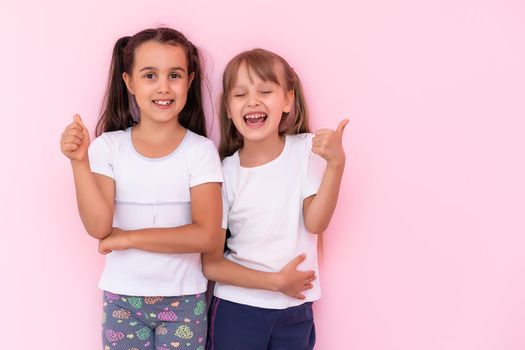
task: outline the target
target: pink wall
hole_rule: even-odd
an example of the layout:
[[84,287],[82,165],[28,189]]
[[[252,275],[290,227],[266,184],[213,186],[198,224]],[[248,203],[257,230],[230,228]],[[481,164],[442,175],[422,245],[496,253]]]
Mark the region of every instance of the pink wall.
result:
[[184,31],[205,53],[213,97],[217,96],[220,76],[226,61],[241,50],[259,46],[276,51],[286,57],[303,79],[316,127],[335,127],[342,117],[351,117],[345,140],[349,160],[337,212],[326,235],[322,271],[323,299],[316,306],[318,349],[393,350],[516,350],[525,348],[525,187],[524,145],[525,110],[525,4],[518,0],[419,0],[323,1],[311,5],[303,1],[82,1],[29,2],[6,0],[0,1],[1,130],[0,146],[2,162],[0,272],[1,290],[0,349],[62,349],[91,350],[99,348],[100,293],[95,287],[104,259],[96,253],[96,242],[85,235],[76,211],[70,166],[59,150],[59,134],[75,112],[79,112],[90,127],[95,125],[105,84],[111,48],[117,37],[164,23]]

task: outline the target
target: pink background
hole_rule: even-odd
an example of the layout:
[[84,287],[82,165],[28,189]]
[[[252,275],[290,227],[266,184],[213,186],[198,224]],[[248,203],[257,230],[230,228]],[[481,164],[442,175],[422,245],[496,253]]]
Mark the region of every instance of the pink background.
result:
[[[313,127],[335,127],[344,116],[351,119],[344,141],[348,159],[339,205],[326,236],[322,266],[323,299],[316,305],[318,349],[398,350],[510,350],[525,349],[525,184],[524,148],[525,112],[525,3],[519,0],[380,0],[335,2],[275,1],[64,1],[30,2],[0,0],[1,129],[0,146],[2,163],[0,273],[1,288],[0,349],[98,349],[101,296],[96,285],[104,260],[96,251],[97,243],[85,233],[77,215],[71,171],[68,162],[59,151],[59,134],[77,111],[93,131],[105,87],[112,45],[118,37],[163,23],[181,30],[204,51],[213,100],[218,94],[220,76],[227,60],[240,51],[258,46],[273,50],[287,58],[302,78],[312,112]],[[211,132],[217,141],[217,121]]]

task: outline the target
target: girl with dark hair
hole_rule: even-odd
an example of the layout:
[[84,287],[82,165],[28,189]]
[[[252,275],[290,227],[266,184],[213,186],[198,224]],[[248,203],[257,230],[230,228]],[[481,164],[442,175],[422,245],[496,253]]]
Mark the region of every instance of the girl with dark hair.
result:
[[345,155],[342,145],[342,134],[348,120],[342,121],[336,130],[325,129],[309,134],[308,113],[301,84],[297,74],[281,56],[263,49],[242,52],[229,62],[224,72],[220,114],[221,130],[220,154],[223,159],[223,229],[228,228],[231,235],[226,241],[227,251],[223,254],[221,244],[212,252],[203,254],[204,272],[209,279],[217,281],[210,311],[208,350],[255,349],[313,349],[315,342],[312,302],[320,298],[317,257],[318,237],[327,227],[335,208],[345,163]]
[[75,183],[79,214],[88,233],[99,240],[99,251],[107,257],[99,286],[103,291],[103,349],[166,349],[180,346],[186,349],[204,349],[206,333],[206,309],[205,294],[207,281],[202,272],[200,253],[215,248],[220,229],[222,176],[218,154],[212,142],[207,138],[201,93],[202,70],[198,50],[182,33],[169,28],[146,29],[132,36],[119,39],[114,48],[107,91],[102,114],[96,128],[96,139],[90,144],[89,132],[78,115],[62,134],[61,150],[71,161]]

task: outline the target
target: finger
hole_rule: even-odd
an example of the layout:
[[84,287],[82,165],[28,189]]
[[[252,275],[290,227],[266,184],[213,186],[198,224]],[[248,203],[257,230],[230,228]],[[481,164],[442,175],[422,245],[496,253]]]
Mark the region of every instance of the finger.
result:
[[293,298],[300,299],[305,299],[305,296],[302,294],[297,294],[293,296],[295,297]]
[[77,136],[81,138],[84,138],[84,135],[82,127],[78,124],[77,123],[75,128],[72,128],[64,132],[65,135],[73,135]]
[[310,277],[305,281],[308,283],[310,283],[314,281],[314,279],[315,281],[317,277],[315,275],[311,277]]
[[70,135],[65,137],[64,138],[63,143],[65,144],[69,143],[78,144],[76,145],[81,145],[82,143],[82,139],[76,135]]
[[319,135],[321,136],[317,136],[312,139],[312,146],[320,146],[325,143],[327,139],[326,135]]
[[315,272],[313,271],[306,271],[308,272],[304,272],[304,277],[305,283],[308,283],[314,280],[315,280]]
[[75,114],[73,118],[74,121],[78,123],[83,127],[85,127],[85,126],[79,114]]
[[331,129],[318,129],[320,130],[316,130],[315,133],[316,136],[324,135],[333,133],[335,131]]
[[84,124],[79,114],[75,114],[74,117],[74,121],[80,125],[81,125],[82,129],[82,131],[85,137],[89,140],[89,135],[87,127]]
[[305,284],[301,290],[302,291],[308,290],[313,288],[313,284]]
[[316,154],[322,157],[323,157],[324,153],[323,151],[323,147],[319,146],[313,146],[312,149],[312,153]]
[[305,254],[301,254],[292,260],[292,266],[296,267],[300,264],[306,259],[306,255]]
[[67,144],[63,144],[62,146],[62,150],[66,152],[73,152],[77,150],[78,150],[79,146],[75,144],[69,143]]
[[70,124],[64,129],[64,132],[72,130],[75,130],[82,131],[82,129],[83,129],[81,124],[77,122],[74,122]]
[[71,130],[66,130],[62,133],[61,138],[63,140],[65,140],[71,137],[75,137],[81,140],[85,139],[84,138],[84,135],[82,131],[79,129],[69,129]]
[[349,119],[343,119],[339,124],[336,130],[339,134],[340,135],[342,135],[344,130],[346,126],[349,122]]

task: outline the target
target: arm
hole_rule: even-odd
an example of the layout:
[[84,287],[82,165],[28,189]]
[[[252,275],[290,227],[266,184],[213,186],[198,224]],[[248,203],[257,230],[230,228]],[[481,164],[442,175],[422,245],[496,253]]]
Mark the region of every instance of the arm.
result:
[[318,234],[323,232],[328,226],[336,206],[346,158],[342,145],[342,133],[349,120],[343,120],[335,131],[326,129],[317,131],[315,136],[312,140],[312,152],[324,158],[327,162],[326,169],[320,186],[317,194],[304,199],[303,204],[303,210],[305,226],[310,232]]
[[109,236],[100,242],[99,250],[103,255],[115,250],[121,250],[133,248],[154,252],[167,253],[188,253],[208,251],[215,247],[218,237],[217,233],[220,229],[222,213],[221,196],[221,183],[205,183],[191,188],[191,206],[192,224],[168,228],[151,228],[126,231],[114,228]]
[[91,173],[87,152],[90,141],[87,129],[82,122],[79,116],[75,114],[74,122],[67,126],[62,135],[61,140],[61,151],[70,159],[74,178],[77,202],[80,217],[87,232],[92,236],[99,239],[105,237],[110,233],[113,219],[114,193],[114,180],[106,176]]
[[301,299],[305,298],[302,292],[313,287],[311,283],[316,277],[313,271],[301,271],[297,270],[297,266],[304,261],[305,255],[300,255],[287,264],[281,271],[276,273],[259,271],[248,268],[224,258],[223,251],[225,236],[224,228],[221,232],[221,239],[212,251],[203,254],[202,258],[204,275],[209,279],[223,283],[242,287],[268,290],[281,292],[289,296]]

